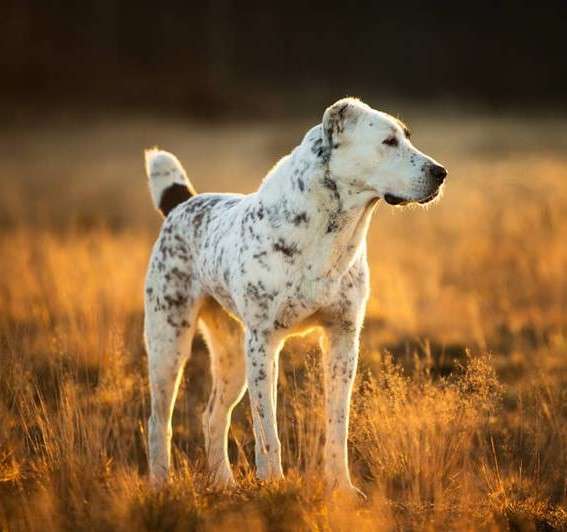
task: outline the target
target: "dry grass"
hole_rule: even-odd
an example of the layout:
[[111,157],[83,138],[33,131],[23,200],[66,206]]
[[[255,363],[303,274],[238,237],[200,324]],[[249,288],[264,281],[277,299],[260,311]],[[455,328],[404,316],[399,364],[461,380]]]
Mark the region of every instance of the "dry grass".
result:
[[51,120],[32,129],[9,130],[0,134],[4,163],[0,205],[0,530],[294,529],[535,530],[567,527],[567,371],[566,286],[567,182],[565,121],[559,120],[496,119],[446,115],[440,117],[416,112],[404,117],[413,124],[417,142],[447,164],[452,174],[444,200],[432,209],[397,210],[380,206],[369,240],[373,286],[352,413],[351,466],[355,480],[369,495],[368,503],[352,507],[327,496],[320,479],[322,428],[319,353],[308,340],[290,342],[282,359],[279,419],[287,481],[267,486],[253,480],[253,442],[246,400],[236,409],[229,451],[241,484],[237,490],[219,494],[208,489],[199,419],[209,387],[206,352],[198,341],[178,399],[174,423],[175,477],[165,491],[155,494],[147,487],[145,435],[148,401],[142,330],[142,281],[148,253],[159,226],[143,185],[141,149],[156,142],[180,153],[200,190],[251,190],[271,163],[300,136],[307,123],[260,127],[254,124],[217,127],[137,119],[86,121]]

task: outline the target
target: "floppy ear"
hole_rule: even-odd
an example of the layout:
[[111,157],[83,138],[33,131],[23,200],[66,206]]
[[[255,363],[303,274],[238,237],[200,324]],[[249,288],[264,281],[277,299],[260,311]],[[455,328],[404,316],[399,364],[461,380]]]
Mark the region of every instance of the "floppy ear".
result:
[[354,126],[358,120],[365,104],[354,98],[343,98],[327,108],[323,116],[322,125],[326,142],[331,149],[340,143],[345,134],[348,134],[348,130]]

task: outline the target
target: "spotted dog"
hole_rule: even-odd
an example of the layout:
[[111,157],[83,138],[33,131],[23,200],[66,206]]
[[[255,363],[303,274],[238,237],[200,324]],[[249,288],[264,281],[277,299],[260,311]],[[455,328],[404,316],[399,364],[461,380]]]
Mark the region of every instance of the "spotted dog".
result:
[[347,449],[350,398],[357,365],[359,341],[369,289],[366,237],[372,214],[380,198],[390,205],[430,202],[439,195],[447,170],[412,145],[409,131],[402,122],[353,98],[338,100],[325,111],[321,123],[307,132],[300,145],[276,164],[256,192],[249,194],[196,194],[177,158],[166,151],[147,150],[146,165],[153,202],[166,217],[150,259],[145,291],[145,330],[151,392],[151,415],[149,421],[149,463],[151,480],[157,484],[166,480],[170,466],[171,419],[178,387],[196,329],[200,328],[211,354],[212,390],[202,421],[211,476],[218,487],[234,484],[227,452],[227,438],[232,410],[248,389],[252,411],[257,475],[264,480],[282,478],[281,449],[276,423],[278,356],[286,337],[313,329],[320,330],[326,391],[326,439],[324,453],[324,471],[329,486],[355,492],[349,475]]

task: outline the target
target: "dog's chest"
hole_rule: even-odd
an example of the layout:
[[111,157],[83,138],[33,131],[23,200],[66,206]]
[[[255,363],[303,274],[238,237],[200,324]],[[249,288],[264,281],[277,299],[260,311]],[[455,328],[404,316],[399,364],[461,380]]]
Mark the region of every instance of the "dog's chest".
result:
[[318,311],[328,306],[335,300],[340,289],[340,280],[333,278],[318,278],[300,277],[294,282],[286,281],[286,287],[275,301],[272,310],[274,328],[288,329],[293,328]]
[[275,240],[275,247],[266,252],[266,247],[251,246],[242,253],[224,253],[222,261],[212,261],[216,264],[224,264],[223,268],[215,268],[214,274],[209,276],[208,289],[221,305],[247,323],[261,323],[276,329],[288,329],[297,325],[316,312],[329,306],[339,299],[346,268],[342,260],[338,261],[320,260],[329,258],[329,254],[316,249],[308,250],[304,247],[297,246],[289,236],[286,240],[281,239]]

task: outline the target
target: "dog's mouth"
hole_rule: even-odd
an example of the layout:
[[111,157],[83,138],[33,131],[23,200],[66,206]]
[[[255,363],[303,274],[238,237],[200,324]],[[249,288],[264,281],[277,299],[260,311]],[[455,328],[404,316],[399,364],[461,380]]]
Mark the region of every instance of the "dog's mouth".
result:
[[402,205],[408,203],[408,202],[409,201],[404,198],[387,193],[384,196],[384,200],[390,205]]
[[385,202],[389,204],[389,205],[400,206],[406,205],[413,202],[416,202],[423,205],[428,203],[434,200],[439,194],[441,188],[438,188],[426,197],[419,200],[409,200],[392,194],[386,193],[384,197]]

